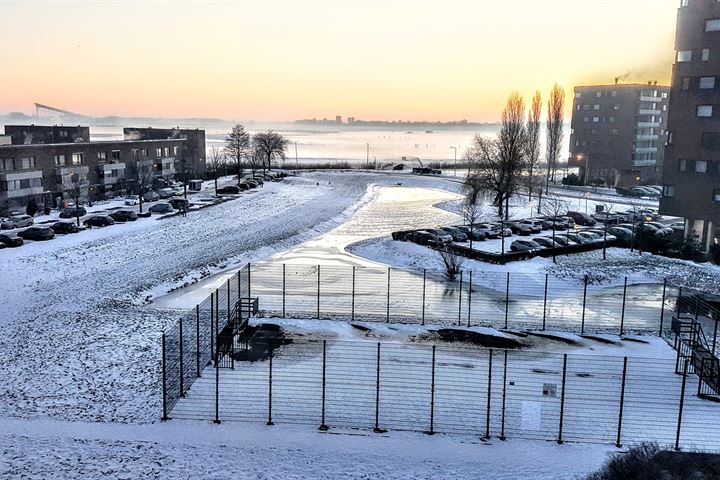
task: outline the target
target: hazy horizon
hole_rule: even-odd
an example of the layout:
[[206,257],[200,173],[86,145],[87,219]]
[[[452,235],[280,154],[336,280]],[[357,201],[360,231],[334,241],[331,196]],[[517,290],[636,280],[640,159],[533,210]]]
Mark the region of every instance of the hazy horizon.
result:
[[487,4],[462,1],[436,3],[404,1],[265,1],[78,1],[0,0],[0,41],[8,47],[3,55],[4,75],[0,99],[0,112],[33,113],[34,101],[93,116],[238,119],[283,123],[305,118],[357,117],[366,120],[448,121],[495,122],[508,94],[516,89],[528,99],[539,88],[545,97],[556,80],[570,93],[575,84],[611,83],[618,75],[624,81],[669,83],[671,69],[677,0],[592,1],[588,0],[523,1]]

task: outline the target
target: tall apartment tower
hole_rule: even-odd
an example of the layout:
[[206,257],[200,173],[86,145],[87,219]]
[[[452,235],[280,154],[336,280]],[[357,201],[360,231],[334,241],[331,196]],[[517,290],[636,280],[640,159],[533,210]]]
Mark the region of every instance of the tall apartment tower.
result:
[[651,82],[647,84],[626,84],[579,86],[575,88],[571,129],[569,167],[578,167],[581,183],[602,182],[609,186],[635,186],[641,184],[658,184],[661,180],[665,142],[669,87]]
[[680,0],[681,4],[678,13],[675,49],[676,53],[672,82],[668,124],[668,141],[663,178],[664,194],[660,204],[661,213],[685,218],[686,234],[698,235],[706,249],[719,242],[720,232],[720,2],[716,0]]

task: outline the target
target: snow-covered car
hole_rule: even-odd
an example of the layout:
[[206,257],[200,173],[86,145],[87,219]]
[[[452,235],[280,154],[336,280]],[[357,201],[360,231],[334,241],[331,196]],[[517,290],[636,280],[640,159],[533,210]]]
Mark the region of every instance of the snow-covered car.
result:
[[594,230],[589,230],[589,232],[594,233],[600,236],[603,241],[611,242],[615,242],[617,239],[617,237],[608,231],[608,232],[603,231],[605,230],[597,229],[592,229]]
[[500,226],[494,224],[486,223],[480,223],[473,226],[473,230],[477,231],[484,234],[488,238],[499,238],[501,235],[501,230]]
[[468,239],[475,241],[482,241],[486,239],[487,235],[480,231],[469,226],[456,226],[455,228],[461,231],[466,235]]
[[125,198],[124,203],[125,205],[129,206],[138,205],[140,200],[139,195],[130,195]]
[[558,248],[563,246],[558,242],[554,241],[553,240],[553,239],[549,237],[535,237],[532,241],[546,248]]
[[586,239],[591,243],[600,243],[604,242],[602,236],[592,232],[583,231],[578,233],[578,236],[582,237]]
[[672,235],[675,231],[670,227],[668,225],[662,224],[658,222],[647,222],[646,225],[650,225],[657,228],[658,230],[657,236],[658,235],[664,236],[667,235]]
[[453,242],[453,236],[448,233],[440,229],[426,229],[426,231],[436,236],[438,241],[442,242],[443,243],[449,243]]
[[171,204],[169,203],[164,202],[160,202],[150,207],[149,210],[150,213],[155,213],[159,214],[172,213],[174,210]]
[[564,247],[570,247],[578,245],[577,243],[571,240],[566,236],[563,234],[559,234],[554,237],[555,242],[559,244]]
[[588,238],[584,236],[579,235],[579,233],[571,232],[564,234],[565,238],[566,238],[580,245],[591,244],[596,243],[594,238]]
[[160,197],[157,193],[153,191],[150,191],[143,194],[143,200],[146,202],[152,202],[156,201],[160,199]]
[[28,215],[19,215],[10,217],[1,223],[0,227],[3,229],[11,229],[27,227],[33,225],[34,221],[32,217]]
[[514,252],[532,252],[542,250],[545,248],[533,240],[523,239],[519,239],[514,241],[513,241],[509,249]]
[[466,242],[468,238],[466,234],[460,230],[456,228],[452,227],[443,227],[441,230],[447,233],[452,236],[454,242]]
[[543,227],[542,222],[532,219],[523,219],[519,221],[520,224],[528,227],[531,229],[532,233],[540,233],[543,229]]

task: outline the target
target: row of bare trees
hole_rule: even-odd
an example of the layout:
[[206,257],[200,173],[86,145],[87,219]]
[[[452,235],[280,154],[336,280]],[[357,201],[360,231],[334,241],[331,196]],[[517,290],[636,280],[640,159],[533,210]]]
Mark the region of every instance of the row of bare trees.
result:
[[474,204],[484,195],[492,195],[492,203],[497,209],[498,217],[509,219],[509,201],[523,189],[528,189],[529,200],[535,191],[549,193],[549,185],[556,180],[563,140],[563,129],[565,94],[563,89],[556,83],[551,92],[547,108],[546,133],[545,175],[543,179],[538,175],[540,168],[540,133],[542,101],[540,91],[534,95],[526,118],[524,99],[517,93],[511,94],[501,116],[501,128],[497,137],[489,137],[479,134],[474,137],[473,142],[465,157],[470,167],[465,183],[465,189],[467,194],[466,209],[474,209]]
[[217,190],[217,178],[221,172],[237,174],[239,183],[246,170],[250,170],[253,177],[259,171],[265,172],[270,169],[273,161],[280,160],[285,160],[287,146],[289,141],[280,134],[273,131],[261,132],[251,135],[246,131],[242,125],[238,124],[234,126],[225,139],[225,144],[224,148],[212,147],[209,152],[206,163],[208,172],[215,178],[215,186]]

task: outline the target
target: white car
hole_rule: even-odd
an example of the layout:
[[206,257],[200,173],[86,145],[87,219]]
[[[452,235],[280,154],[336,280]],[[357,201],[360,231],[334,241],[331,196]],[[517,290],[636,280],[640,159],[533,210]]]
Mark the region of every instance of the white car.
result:
[[139,203],[139,196],[137,195],[130,195],[125,198],[124,203],[124,204],[129,206],[136,205]]
[[17,216],[13,216],[2,222],[1,227],[3,229],[12,229],[32,226],[35,223],[32,217],[28,215],[19,215]]

